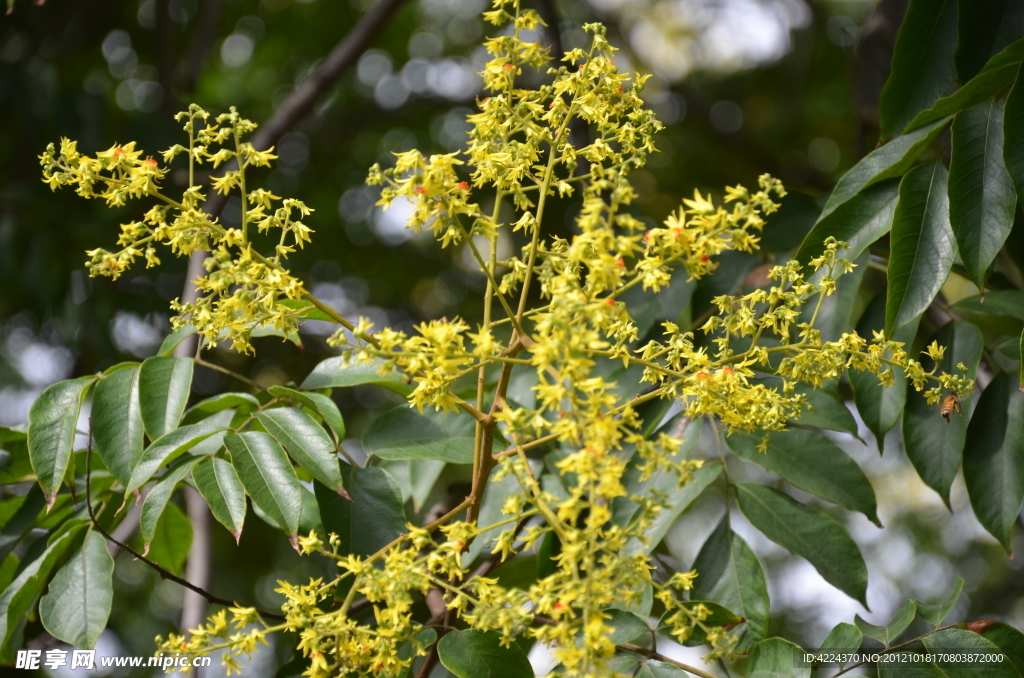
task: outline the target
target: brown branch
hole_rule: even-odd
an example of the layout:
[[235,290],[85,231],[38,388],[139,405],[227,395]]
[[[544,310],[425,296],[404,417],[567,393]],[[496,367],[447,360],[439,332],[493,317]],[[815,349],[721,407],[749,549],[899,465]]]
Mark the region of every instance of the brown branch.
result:
[[[153,569],[163,579],[175,582],[201,596],[211,603],[229,607],[238,607],[236,602],[218,597],[182,578],[175,575],[144,556],[126,544],[113,538],[96,519],[91,501],[91,465],[92,443],[92,423],[90,418],[86,463],[86,504],[91,521],[98,531],[107,539]],[[270,619],[285,620],[284,616],[272,613],[256,610],[262,616]]]

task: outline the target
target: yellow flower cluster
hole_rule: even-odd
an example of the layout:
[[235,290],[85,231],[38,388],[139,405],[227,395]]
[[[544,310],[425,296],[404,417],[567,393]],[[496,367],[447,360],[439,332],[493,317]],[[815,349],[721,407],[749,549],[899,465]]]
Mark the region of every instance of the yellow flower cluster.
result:
[[[58,150],[52,143],[40,157],[44,181],[54,188],[73,185],[79,196],[103,199],[111,206],[123,205],[128,198],[154,197],[159,201],[141,220],[122,225],[117,253],[100,248],[88,251],[90,275],[117,278],[132,266],[138,256],[144,256],[147,267],[158,265],[157,244],[168,245],[174,254],[188,255],[197,250],[212,252],[205,263],[207,274],[195,281],[202,297],[194,304],[172,303],[172,308],[181,314],[173,321],[175,328],[187,323],[196,326],[210,346],[227,337],[235,348],[249,353],[251,332],[260,325],[272,326],[287,336],[297,330],[305,291],[300,281],[288,273],[281,261],[309,241],[310,229],[300,220],[312,212],[299,200],[281,198],[263,189],[246,191],[246,168],[268,166],[276,156],[241,139],[257,126],[241,117],[234,108],[210,121],[210,114],[194,104],[176,116],[189,136],[189,146],[175,145],[162,153],[164,164],[183,154],[188,158],[188,185],[178,201],[164,193],[161,183],[169,170],[150,155],[143,159],[134,142],[115,146],[92,157],[78,151],[76,142],[63,139]],[[230,162],[232,167],[211,180],[213,190],[226,194],[237,189],[241,199],[241,215],[239,228],[227,228],[201,209],[207,197],[196,182],[196,166],[207,162],[215,168]],[[250,237],[260,235],[260,245],[273,250],[271,257],[260,254]]]

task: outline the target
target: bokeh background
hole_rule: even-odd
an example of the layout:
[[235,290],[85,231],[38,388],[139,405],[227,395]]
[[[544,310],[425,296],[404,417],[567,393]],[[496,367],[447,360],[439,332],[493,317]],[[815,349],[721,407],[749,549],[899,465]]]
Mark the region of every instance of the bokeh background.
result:
[[[90,153],[131,139],[153,154],[181,140],[172,114],[194,101],[217,113],[233,105],[254,121],[264,121],[312,72],[371,4],[370,0],[48,0],[42,5],[16,0],[11,13],[0,19],[0,426],[23,425],[32,400],[50,383],[152,355],[169,329],[169,301],[182,295],[187,262],[166,256],[160,269],[134,270],[115,281],[90,279],[84,269],[85,249],[113,246],[120,223],[141,213],[137,203],[113,210],[65,191],[53,194],[39,179],[37,157],[48,143],[66,135]],[[877,99],[905,3],[897,0],[545,0],[538,7],[556,30],[537,37],[569,48],[587,43],[579,25],[597,20],[607,23],[621,69],[654,73],[644,96],[666,126],[648,167],[634,174],[638,215],[657,224],[695,189],[720,194],[725,184],[752,183],[765,171],[782,178],[791,194],[766,231],[763,253],[724,256],[721,273],[667,302],[673,317],[698,318],[713,296],[758,283],[759,266],[785,257],[813,222],[820,198],[877,140]],[[317,295],[347,316],[405,328],[425,318],[460,315],[472,321],[481,314],[476,299],[484,280],[467,253],[406,232],[401,206],[383,213],[363,180],[369,164],[389,163],[395,151],[449,152],[459,148],[481,87],[482,39],[492,28],[479,20],[487,0],[409,0],[401,4],[367,53],[277,145],[278,164],[252,179],[279,195],[299,198],[317,211],[305,222],[315,229],[314,244],[290,260]],[[870,569],[869,612],[824,582],[811,566],[758,535],[734,510],[734,525],[766,563],[771,583],[772,632],[813,648],[834,624],[859,615],[883,624],[907,597],[928,601],[943,597],[962,576],[966,589],[951,619],[994,618],[1024,626],[1022,558],[1009,559],[973,518],[961,480],[954,486],[952,512],[919,480],[903,454],[897,425],[880,457],[870,432],[833,438],[856,458],[876,486],[883,531],[859,515],[839,513],[863,549]],[[219,526],[213,531],[215,569],[210,588],[220,595],[276,605],[276,579],[300,579],[318,571],[255,519],[238,549]],[[114,613],[100,653],[149,654],[153,635],[175,629],[183,592],[123,555],[118,559]],[[301,348],[272,336],[257,340],[256,358],[218,348],[207,356],[266,385],[300,379],[331,351],[324,341],[332,329],[313,320],[303,328]],[[726,508],[724,493],[709,491],[680,518],[659,557],[674,568],[687,568]],[[369,417],[394,402],[370,387],[334,393],[348,422],[353,451]],[[254,662],[251,675],[297,674],[286,641]],[[200,397],[234,386],[220,373],[197,368],[194,387]],[[869,269],[853,315],[855,320],[885,279]],[[555,203],[566,218],[554,228],[568,235],[577,206],[568,200]],[[756,476],[761,470],[738,461],[732,477]],[[699,663],[699,650],[658,649]],[[238,199],[230,200],[222,219],[238,221]],[[522,246],[508,238],[499,243],[499,255]],[[538,671],[546,667],[542,650],[531,653]],[[172,187],[186,180],[179,170],[168,178]]]

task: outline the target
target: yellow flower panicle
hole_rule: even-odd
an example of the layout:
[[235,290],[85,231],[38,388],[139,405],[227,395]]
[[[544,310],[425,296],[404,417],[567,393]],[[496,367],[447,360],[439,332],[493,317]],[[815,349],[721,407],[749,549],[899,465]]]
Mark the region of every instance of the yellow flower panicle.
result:
[[[663,322],[661,336],[645,342],[623,296],[634,288],[658,293],[678,276],[696,280],[713,273],[720,253],[757,250],[761,229],[784,193],[781,183],[765,174],[754,189],[727,187],[721,200],[695,191],[660,227],[649,228],[629,211],[635,196],[628,174],[645,163],[660,125],[641,99],[644,77],[619,73],[602,25],[588,24],[592,46],[567,52],[554,66],[547,49],[522,37],[542,22],[512,0],[496,0],[484,18],[512,29],[485,42],[492,57],[482,74],[488,95],[479,101],[465,150],[427,157],[416,151],[397,154],[393,168],[371,167],[367,183],[382,186],[380,204],[386,209],[401,197],[413,205],[409,229],[430,229],[443,246],[467,246],[488,279],[484,322],[474,327],[460,318],[424,321],[410,333],[349,322],[331,340],[354,361],[376,360],[408,374],[414,384],[410,406],[469,411],[482,427],[496,423],[510,449],[492,450],[477,436],[476,462],[495,480],[512,475],[520,488],[503,502],[504,518],[492,526],[453,521],[432,531],[412,525],[397,542],[369,557],[343,555],[337,535],[302,537],[301,550],[333,559],[339,575],[299,586],[282,581],[284,623],[268,627],[252,610],[232,608],[234,630],[222,610],[188,640],[178,635],[161,641],[163,651],[200,655],[222,647],[230,670],[271,631],[295,631],[312,676],[398,676],[432,644],[432,632],[412,617],[417,600],[440,590],[451,616],[476,629],[496,631],[507,645],[522,633],[550,645],[567,676],[598,677],[616,649],[609,638],[609,607],[637,600],[649,586],[674,637],[683,641],[700,628],[716,658],[733,652],[735,637],[708,622],[708,608],[683,602],[698,573],[661,573],[643,553],[647,531],[668,500],[662,492],[630,497],[622,479],[630,463],[646,478],[666,471],[685,484],[702,463],[684,456],[680,430],[643,436],[638,406],[659,397],[676,402],[690,421],[714,416],[728,431],[778,431],[800,415],[806,404],[796,385],[822,386],[849,370],[871,371],[886,385],[899,369],[934,403],[949,389],[965,396],[974,386],[965,375],[927,371],[903,346],[880,333],[867,340],[853,333],[825,342],[815,323],[839,276],[853,269],[843,243],[829,238],[822,254],[804,266],[793,260],[771,269],[771,284],[743,295],[714,298],[716,313],[694,329]],[[156,266],[155,244],[168,244],[176,255],[210,250],[199,302],[173,306],[208,339],[250,350],[249,337],[258,324],[294,333],[305,305],[318,303],[282,265],[289,253],[309,240],[305,205],[245,186],[245,169],[274,159],[241,139],[255,127],[232,111],[214,119],[195,105],[180,116],[190,143],[164,152],[164,163],[186,154],[191,182],[179,201],[166,197],[159,185],[167,170],[126,143],[89,159],[67,140],[43,154],[44,181],[119,205],[129,198],[154,197],[160,202],[139,221],[123,225],[119,252],[90,251],[92,273],[117,277],[139,257]],[[550,539],[561,547],[552,573],[525,589],[502,586],[493,578],[472,575],[464,552],[474,540],[496,532],[489,550],[503,560]],[[573,195],[583,202],[570,240],[547,236],[545,208],[548,197]],[[501,370],[489,415],[456,396],[460,380],[482,370]],[[242,193],[242,226],[228,229],[200,209],[208,190]],[[525,452],[544,443],[556,447],[560,484],[538,483]],[[619,365],[640,370],[649,391],[623,397],[609,369]],[[535,373],[531,405],[507,396],[511,370]],[[498,263],[494,253],[501,228],[530,240],[520,254]],[[223,164],[238,162],[205,190],[193,180],[196,163]],[[547,72],[551,81],[533,90],[516,86],[526,70]],[[591,134],[578,146],[568,134],[573,120],[583,120]],[[348,615],[357,598],[373,611],[365,622]],[[611,509],[627,498],[636,508],[625,521]],[[531,287],[541,295],[541,306],[527,308]],[[925,353],[938,364],[944,349],[934,344]],[[767,373],[781,378],[781,386],[766,386]],[[490,250],[478,248],[473,236],[482,236]]]

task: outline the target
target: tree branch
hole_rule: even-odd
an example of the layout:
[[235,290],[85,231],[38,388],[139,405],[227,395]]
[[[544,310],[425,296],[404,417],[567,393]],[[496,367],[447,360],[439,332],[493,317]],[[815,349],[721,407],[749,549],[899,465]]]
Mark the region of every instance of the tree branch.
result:
[[[157,572],[162,579],[169,580],[181,585],[206,599],[208,602],[229,607],[238,607],[236,602],[218,597],[182,578],[175,575],[136,551],[128,545],[117,540],[108,533],[96,519],[91,501],[91,465],[92,443],[92,423],[90,418],[89,433],[86,461],[86,502],[89,515],[92,523],[103,536]],[[257,610],[258,614],[269,619],[285,620],[284,616],[277,614]]]
[[223,0],[203,0],[200,8],[196,26],[184,51],[178,85],[182,92],[190,92],[194,90],[211,44],[216,36],[216,29],[219,22],[223,7]]

